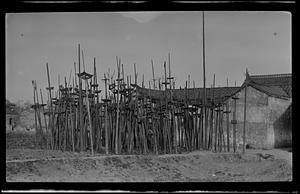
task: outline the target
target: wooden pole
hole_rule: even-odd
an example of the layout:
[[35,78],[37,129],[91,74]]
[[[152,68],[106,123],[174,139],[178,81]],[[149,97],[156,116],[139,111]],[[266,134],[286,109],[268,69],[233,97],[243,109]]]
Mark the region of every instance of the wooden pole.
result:
[[[234,123],[233,124],[233,149],[235,153],[236,151],[236,123]],[[236,120],[236,100],[238,99],[234,98],[233,101],[234,99],[234,106],[233,117],[233,121],[235,122]],[[236,80],[235,82],[235,88],[236,86]]]
[[86,103],[88,115],[88,120],[89,122],[87,123],[89,128],[90,134],[90,141],[91,151],[92,155],[94,155],[93,144],[93,140],[92,127],[92,123],[90,111],[89,95],[88,94],[88,82],[89,81],[85,80],[86,90]]
[[[212,96],[212,105],[210,109],[210,129],[209,144],[209,149],[212,149],[213,145],[212,143],[213,141],[213,127],[214,111],[214,107],[213,102],[214,100]],[[212,87],[211,87],[212,89],[214,88]]]
[[[83,134],[84,136],[83,129],[83,107],[82,90],[82,81],[79,77],[79,112],[78,119],[79,123],[80,137],[80,150],[83,151],[84,151],[84,141]],[[81,72],[80,67],[80,44],[78,44],[78,67],[79,71],[78,72],[78,77]]]
[[74,69],[75,83],[76,87],[77,85],[77,81],[76,68],[76,62],[74,62]]
[[158,78],[158,85],[160,91],[161,89],[161,87],[160,78]]
[[165,88],[165,92],[166,102],[165,100],[167,106],[167,93],[166,95],[167,87],[167,75],[166,66],[166,62],[164,62],[164,68],[165,82],[164,81]]
[[72,147],[72,151],[75,152],[74,137],[74,127],[73,114],[73,110],[72,112],[73,107],[71,104],[70,108],[70,112],[71,122],[71,135]]
[[[178,127],[178,121],[176,124],[177,119],[175,119],[175,113],[174,115],[175,111],[175,107],[174,105],[172,111],[172,116],[174,124],[173,126],[174,134],[174,140],[175,154],[177,154],[178,150],[178,146],[177,141],[178,137],[177,133],[178,135],[178,129],[177,131]],[[175,80],[173,83],[173,88],[175,91]]]
[[53,88],[51,87],[50,80],[50,76],[49,72],[48,63],[46,63],[47,74],[48,82],[48,88],[46,88],[48,91],[50,99],[49,101],[50,103],[50,110],[48,110],[52,113],[49,116],[49,129],[51,133],[51,149],[53,149],[54,143],[53,134],[54,136],[53,132],[54,128],[54,116],[52,102],[52,98],[51,91]]
[[32,80],[33,90],[33,95],[34,93],[33,97],[34,105],[35,119],[35,130],[36,134],[35,139],[36,147],[38,143],[38,130],[39,130],[37,126],[37,109],[36,111],[37,106],[35,98],[35,91],[34,80]]
[[118,136],[119,132],[119,98],[120,82],[120,63],[118,63],[118,56],[117,59],[117,65],[118,73],[118,77],[117,84],[118,82],[117,91],[117,100],[116,98],[117,104],[117,108],[116,123],[116,132],[115,147],[115,153],[118,154],[119,154],[119,149],[118,151],[119,144],[118,146],[119,139],[118,141],[119,136],[118,138],[119,134]]
[[[38,98],[38,94],[36,81],[34,81],[34,86],[36,94],[36,98],[37,106],[38,107],[37,110],[37,115],[38,121],[40,128],[39,132],[40,134],[41,139],[39,140],[41,141],[43,140],[43,132],[41,120],[40,115],[40,106]],[[44,142],[42,142],[40,142],[42,143]]]
[[153,82],[153,89],[155,90],[156,89],[155,80],[154,68],[153,64],[153,60],[151,59],[152,68]]
[[[63,129],[63,151],[66,151],[67,137],[68,122],[66,121],[68,120],[67,115],[68,117],[67,112],[67,100],[63,100],[63,111],[64,113],[63,118],[61,123],[64,128]],[[67,88],[67,84],[66,77],[64,77],[65,85],[65,89]],[[63,94],[62,97],[67,97],[66,94],[66,92],[61,93]]]
[[[45,129],[46,127],[47,140],[46,138],[47,142],[47,149],[49,148],[48,145],[49,147],[48,143],[49,139],[48,138],[48,129],[47,125],[46,116],[47,115],[43,114],[44,115]],[[43,100],[42,89],[40,89],[41,101],[41,102],[43,106]],[[44,105],[43,107],[42,105],[43,113],[45,113]]]
[[[204,126],[204,130],[206,134],[207,130],[207,126],[206,107],[206,77],[205,72],[206,74],[205,69],[205,34],[204,25],[205,27],[204,22],[204,10],[202,13],[203,18],[202,16],[203,32],[203,50],[202,48],[203,52],[203,90],[204,88],[203,97],[203,102],[204,112],[204,116],[203,114],[205,122],[203,122]],[[205,144],[206,142],[206,137],[205,139]]]
[[[246,138],[245,140],[246,136],[245,138],[246,134],[246,116],[247,100],[247,84],[246,82],[245,88],[244,103],[244,116],[243,131],[243,153],[245,153],[245,144]],[[246,76],[248,73],[246,68],[246,70]]]
[[82,58],[83,66],[83,70],[85,73],[85,69],[84,56],[83,49],[81,50],[82,54]]
[[[94,132],[93,136],[96,142],[92,142],[97,145],[97,148],[100,145],[102,145],[101,138],[98,137],[99,131],[101,132],[102,127],[98,125],[99,121],[101,118],[101,117],[99,118],[98,108],[99,109],[101,110],[101,107],[96,107],[96,103],[97,105],[99,102],[99,93],[96,93],[97,89],[98,91],[97,76],[96,63],[96,59],[94,56],[93,60],[94,64],[94,68],[93,83],[94,85],[91,84],[92,104],[91,102],[91,105],[92,111],[90,112],[95,112],[94,120],[92,130]],[[96,140],[98,139],[99,141]],[[92,120],[91,121],[92,123]]]
[[[226,115],[227,131],[227,151],[230,152],[230,140],[229,135],[230,137],[230,133],[229,129],[230,131],[229,118],[229,112],[230,114],[229,109],[229,99],[227,99],[226,108]],[[228,85],[228,77],[227,80],[227,87],[229,90]]]
[[220,144],[220,151],[222,152],[224,144],[223,143],[223,105],[221,105],[220,110],[219,114],[220,112],[220,120],[219,118],[220,124],[219,130],[220,134],[220,140],[219,138]]
[[92,87],[92,84],[91,87],[93,88],[93,89],[94,95],[96,90],[97,90],[98,86],[96,85],[97,83],[97,78],[96,63],[96,59],[94,56],[94,73],[93,77],[94,75],[93,79],[94,77],[93,82],[94,86]]
[[[215,73],[213,77],[212,93],[212,110],[211,108],[212,112],[212,120],[215,118],[214,111],[215,113],[214,109],[215,111]],[[213,125],[214,122],[212,121],[212,135],[213,133],[213,127],[214,123]],[[212,136],[212,141],[213,143],[213,134]],[[213,144],[212,143],[212,148],[213,148]]]
[[219,115],[220,110],[219,112],[220,108],[218,106],[216,111],[215,126],[215,151],[218,151],[218,141],[219,137],[218,139],[219,133],[218,131],[219,127],[219,117],[220,113]]
[[137,84],[137,75],[136,68],[136,64],[134,62],[134,73],[135,85]]
[[170,53],[168,53],[169,72],[169,78],[167,78],[171,81],[169,81],[170,87],[170,111],[171,115],[170,126],[170,137],[174,137],[172,139],[175,150],[175,153],[177,153],[177,148],[176,141],[175,136],[176,138],[176,133],[175,122],[174,113],[173,96],[173,92],[172,90],[173,84],[172,85],[173,81],[174,78],[172,77],[171,70],[171,64]]
[[[166,62],[164,62],[164,72],[165,82],[163,83],[165,86],[164,97],[165,95],[165,113],[167,110],[167,77],[166,66]],[[166,154],[167,140],[167,125],[166,127],[167,122],[165,122],[164,125],[164,129],[163,129],[165,133],[164,136],[164,150]]]
[[[108,153],[108,137],[109,139],[108,130],[108,125],[107,118],[108,120],[107,107],[108,107],[107,100],[105,103],[105,151],[107,155]],[[104,75],[105,91],[105,98],[106,100],[108,99],[107,96],[107,85],[108,77],[107,79],[105,73]]]
[[122,66],[122,83],[126,83],[125,82],[124,69],[123,62],[121,68]]

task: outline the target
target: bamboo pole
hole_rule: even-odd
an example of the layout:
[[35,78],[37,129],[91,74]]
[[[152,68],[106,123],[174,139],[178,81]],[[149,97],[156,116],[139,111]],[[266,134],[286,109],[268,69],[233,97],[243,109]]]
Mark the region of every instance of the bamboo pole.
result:
[[[165,92],[164,90],[165,96],[165,114],[167,111],[167,75],[166,66],[166,62],[164,62],[164,68],[165,82],[163,83],[165,86]],[[165,120],[164,128],[165,134],[165,151],[166,153],[167,142],[168,130],[167,125],[167,121]]]
[[153,87],[154,91],[156,89],[155,80],[156,82],[155,77],[154,68],[153,64],[153,60],[151,58],[152,69],[153,83]]
[[158,85],[160,91],[161,89],[161,85],[160,78],[158,78]]
[[184,120],[185,118],[184,129],[184,138],[185,136],[184,144],[185,144],[188,151],[190,151],[190,141],[188,132],[189,126],[189,115],[187,107],[188,109],[187,89],[187,82],[186,80],[185,91],[185,116]]
[[214,111],[213,104],[210,110],[210,139],[209,137],[210,141],[209,139],[210,144],[209,145],[209,149],[212,149],[213,147],[213,143],[212,145],[213,139],[213,123],[214,115]]
[[136,64],[134,62],[134,73],[135,85],[137,84],[137,75],[136,68]]
[[[215,75],[214,73],[213,80],[213,85],[212,89],[213,87],[212,92],[212,107],[211,112],[212,110],[212,121],[215,117],[214,116],[215,102]],[[212,130],[211,128],[213,134],[213,120],[212,122]],[[212,135],[212,139],[213,141],[213,137]],[[215,133],[214,135],[216,135]],[[213,145],[212,146],[213,148]]]
[[[243,130],[243,153],[245,153],[245,144],[246,138],[245,140],[246,136],[245,138],[246,134],[246,116],[247,100],[247,83],[245,86],[244,101],[244,115]],[[248,73],[247,69],[246,68],[246,77]]]
[[[64,120],[61,122],[65,122],[61,124],[64,126],[63,137],[63,151],[66,151],[67,137],[68,122],[67,122],[68,120],[67,115],[68,117],[67,112],[67,100],[64,100]],[[64,77],[65,79],[64,78],[65,82],[65,88],[63,89],[67,89],[67,84],[66,77]],[[63,96],[63,97],[67,97],[66,95],[66,91],[64,91]]]
[[[203,122],[204,126],[204,130],[206,134],[207,130],[206,107],[206,79],[205,72],[206,74],[205,69],[205,32],[204,25],[205,27],[204,22],[204,12],[203,10],[202,14],[203,34],[202,32],[203,36],[203,50],[202,48],[203,54],[203,88],[204,90],[203,95],[203,99],[204,115],[204,119],[205,121]],[[206,137],[205,139],[205,144],[206,142]]]
[[50,131],[51,131],[51,149],[53,149],[54,143],[54,139],[53,135],[54,129],[54,116],[52,102],[52,98],[51,91],[53,88],[52,86],[51,88],[50,77],[48,65],[48,63],[46,63],[47,74],[48,82],[48,88],[45,89],[47,89],[49,94],[50,110],[49,110],[51,114],[49,114],[49,123],[48,123]]
[[[170,129],[169,127],[170,133],[169,132],[170,137],[174,136],[172,137],[174,137],[176,132],[174,125],[174,111],[173,100],[172,85],[174,77],[172,77],[171,70],[171,64],[170,53],[168,53],[168,59],[169,71],[169,75],[168,79],[171,81],[167,82],[170,84],[170,114],[171,117],[170,122]],[[172,146],[173,145],[175,149],[175,153],[177,153],[176,144],[174,140],[174,139],[175,138],[170,138],[170,144],[173,140],[173,142]]]
[[218,125],[219,121],[218,123],[219,117],[219,111],[218,113],[219,108],[217,108],[215,116],[215,134],[214,139],[215,137],[214,146],[214,150],[217,151],[218,139]]
[[[230,131],[229,118],[229,112],[230,114],[229,109],[229,100],[228,98],[226,105],[226,115],[227,131],[227,151],[230,152],[230,140],[229,135],[230,137],[230,133],[229,129]],[[228,87],[228,77],[227,79],[227,89]]]
[[[193,150],[195,150],[196,149],[197,137],[196,138],[197,134],[196,132],[197,128],[197,115],[196,115],[197,113],[196,112],[192,114],[193,116],[193,120],[192,135],[192,142]],[[196,90],[195,86],[195,82],[193,79],[193,99],[196,99],[195,90]],[[191,101],[192,103],[192,98]]]
[[88,85],[87,80],[85,80],[86,90],[86,103],[88,115],[88,119],[89,123],[87,123],[89,128],[90,134],[90,141],[91,151],[92,155],[94,155],[93,144],[93,138],[92,129],[92,125],[91,121],[92,122],[91,118],[90,109],[89,99],[88,92]]
[[220,106],[219,117],[219,151],[222,152],[223,148],[223,107],[221,108]]
[[73,116],[72,105],[70,106],[70,110],[71,124],[71,135],[72,147],[72,151],[75,152],[74,137],[74,129]]
[[[236,151],[236,122],[235,124],[236,120],[236,100],[238,100],[234,97],[233,96],[234,104],[233,119],[234,122],[232,123],[233,125],[233,149],[235,153]],[[235,88],[236,86],[236,80],[235,82]]]
[[75,86],[77,86],[77,80],[76,67],[76,62],[74,62],[74,72],[75,82]]
[[37,111],[36,109],[37,105],[36,107],[35,93],[34,80],[32,80],[33,90],[33,97],[34,105],[35,119],[35,129],[36,133],[35,140],[36,147],[39,141],[38,134],[38,130],[39,130],[37,126]]
[[[46,135],[48,132],[47,123],[46,119],[46,115],[44,114],[43,115],[44,115],[44,119],[46,131]],[[41,101],[42,104],[43,105],[43,101],[42,89],[40,89]],[[49,141],[48,138],[48,136],[46,140],[47,140],[46,144],[48,150],[49,147],[48,142]],[[44,106],[43,106],[42,106],[43,111],[43,113],[46,113],[45,112]]]
[[[174,130],[173,128],[174,132],[174,140],[175,154],[177,154],[178,150],[177,138],[178,140],[177,133],[178,133],[177,128],[178,123],[176,123],[175,114],[175,107],[173,104],[173,110],[172,108],[173,114],[172,114],[174,125]],[[173,88],[175,91],[175,80],[173,83]]]
[[116,136],[115,145],[115,153],[118,154],[119,154],[119,152],[118,147],[119,147],[118,143],[119,133],[118,135],[119,131],[119,99],[120,83],[120,63],[118,63],[118,56],[117,58],[117,62],[118,76],[117,83],[118,81],[117,88],[117,100],[116,98],[117,108],[116,123],[116,133],[115,138]]
[[109,137],[108,132],[108,121],[107,123],[108,115],[107,110],[108,106],[107,101],[108,97],[107,99],[108,95],[107,97],[107,85],[108,77],[107,79],[105,74],[104,73],[104,77],[105,91],[105,100],[106,98],[105,105],[105,151],[107,155],[108,153],[108,148],[109,150],[108,145],[109,147],[108,140]]
[[124,75],[124,67],[122,62],[122,83],[126,82],[125,81],[124,78],[125,80]]
[[[79,112],[78,119],[79,123],[80,137],[80,150],[83,151],[84,151],[84,141],[83,134],[84,136],[83,129],[83,122],[82,117],[83,119],[83,112],[82,108],[83,110],[82,88],[82,81],[79,76]],[[78,77],[81,72],[80,67],[80,44],[78,44]]]
[[[38,107],[37,110],[37,115],[38,121],[40,128],[39,132],[41,140],[40,138],[40,141],[44,140],[43,139],[43,132],[41,120],[40,115],[40,107],[41,105],[39,103],[38,96],[37,85],[35,80],[34,83],[34,89],[36,93],[36,97],[37,107]],[[41,143],[43,143],[42,141]]]

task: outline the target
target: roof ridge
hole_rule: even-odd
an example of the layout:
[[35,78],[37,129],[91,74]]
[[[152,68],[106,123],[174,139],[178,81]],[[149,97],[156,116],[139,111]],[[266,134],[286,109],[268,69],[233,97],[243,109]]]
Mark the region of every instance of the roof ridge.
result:
[[[223,87],[216,87],[212,88],[210,87],[206,87],[206,89],[210,89],[223,88],[225,89],[230,88],[240,88],[240,86],[227,86],[229,87],[225,86],[221,86]],[[203,87],[199,87],[195,88],[189,87],[191,88],[186,88],[189,89],[205,89]]]
[[[274,96],[278,96],[286,98],[288,97],[289,99],[289,95],[282,87],[278,86],[272,86],[274,85],[268,86],[259,84],[253,83],[255,84],[251,84],[251,86],[269,95]],[[265,87],[269,88],[282,90],[285,94],[286,95],[278,94],[279,93],[276,94],[262,88],[260,87]]]
[[[226,89],[230,88],[237,89],[242,88],[239,86],[227,86],[229,87],[225,86],[221,86],[223,87],[216,87],[212,88],[210,87],[206,87],[206,89]],[[186,89],[189,89],[187,90],[192,89],[190,90],[197,89],[205,89],[202,87],[197,87],[195,88],[191,87]],[[159,91],[166,91],[163,89],[164,90],[155,89],[151,88],[150,90]],[[147,90],[150,88],[146,88],[138,87],[141,89],[147,89]],[[174,89],[171,90],[181,90],[179,89],[181,88],[178,88]],[[181,89],[183,90],[186,88],[184,87],[182,88]],[[170,90],[168,87],[167,90]]]
[[282,74],[272,74],[258,75],[250,75],[250,77],[255,78],[266,77],[270,78],[268,77],[288,77],[286,76],[291,77],[292,75],[292,73],[286,73]]

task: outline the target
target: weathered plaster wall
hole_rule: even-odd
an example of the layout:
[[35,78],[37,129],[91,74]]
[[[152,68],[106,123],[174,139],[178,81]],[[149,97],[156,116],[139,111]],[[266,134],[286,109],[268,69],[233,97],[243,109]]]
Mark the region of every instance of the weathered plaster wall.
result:
[[268,131],[273,131],[273,134],[270,134],[270,136],[273,135],[274,137],[273,147],[275,147],[290,146],[292,141],[292,114],[291,116],[292,110],[292,100],[286,100],[275,98],[270,97],[269,100],[269,107]]
[[[247,144],[253,147],[261,148],[266,147],[267,129],[268,105],[268,96],[252,87],[247,87],[247,94],[246,121],[246,144]],[[244,111],[244,101],[245,89],[243,89],[236,95],[240,98],[236,102],[236,115],[237,125],[236,124],[237,131],[237,143],[240,148],[243,144],[243,133]],[[230,110],[231,112],[229,118],[233,120],[234,100],[230,98],[229,103]],[[230,137],[232,140],[232,123],[230,127],[231,130]]]
[[[271,97],[261,92],[250,86],[247,87],[246,128],[246,145],[258,148],[269,148],[281,146],[291,141],[291,111],[288,110],[289,105],[291,104],[291,100],[288,100]],[[243,133],[244,111],[244,101],[245,89],[242,89],[237,95],[239,98],[236,103],[237,135],[237,144],[241,149],[243,142]],[[234,100],[232,99],[228,100],[230,112],[229,116],[229,120],[233,120]],[[232,143],[232,124],[230,124],[230,138]],[[226,134],[226,124],[224,124],[224,130]],[[224,116],[224,123],[226,123],[226,116]]]

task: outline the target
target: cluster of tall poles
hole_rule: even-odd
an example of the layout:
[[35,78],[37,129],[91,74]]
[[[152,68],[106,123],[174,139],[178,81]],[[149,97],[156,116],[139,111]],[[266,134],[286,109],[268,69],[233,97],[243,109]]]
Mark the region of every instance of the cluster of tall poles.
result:
[[[71,78],[65,78],[63,83],[58,82],[58,90],[54,93],[54,88],[51,84],[48,63],[46,65],[48,84],[48,103],[44,105],[42,92],[40,88],[41,103],[39,103],[37,85],[35,81],[32,82],[34,91],[34,105],[36,120],[37,144],[44,148],[58,150],[78,152],[83,151],[91,151],[91,153],[120,154],[159,154],[180,153],[184,151],[202,150],[225,151],[236,150],[236,139],[235,118],[236,110],[233,111],[233,121],[229,121],[230,112],[227,98],[233,98],[236,106],[237,96],[214,96],[214,89],[205,103],[200,96],[192,101],[187,91],[196,87],[190,88],[190,79],[186,83],[185,88],[179,90],[184,93],[184,97],[180,99],[174,98],[175,88],[175,80],[171,73],[170,52],[168,56],[168,73],[166,60],[164,64],[164,80],[156,80],[152,61],[152,68],[153,82],[149,81],[149,89],[145,88],[144,78],[139,85],[137,79],[138,75],[134,63],[134,83],[131,82],[131,75],[127,76],[125,81],[124,69],[120,58],[116,56],[117,66],[117,75],[116,80],[108,74],[103,75],[105,98],[99,99],[101,91],[98,83],[95,57],[93,75],[81,70],[80,59],[80,45],[78,45],[78,73],[74,64],[75,74],[71,85]],[[230,129],[233,124],[233,138],[229,138]],[[211,89],[215,88],[215,78]],[[160,92],[159,98],[155,93]],[[46,124],[41,124],[43,119]]]
[[[84,151],[91,151],[91,153],[120,154],[147,154],[152,153],[156,154],[179,153],[183,151],[203,150],[228,151],[232,148],[235,153],[237,148],[236,135],[236,104],[237,96],[226,96],[217,101],[213,93],[211,98],[207,98],[205,82],[205,47],[203,42],[203,69],[204,87],[203,97],[191,103],[187,91],[190,86],[187,81],[184,89],[185,97],[180,100],[173,99],[173,92],[175,88],[175,79],[171,76],[170,54],[168,56],[169,71],[167,76],[167,63],[164,61],[164,80],[156,80],[152,61],[152,68],[153,82],[149,81],[149,89],[145,90],[144,76],[140,87],[137,82],[137,71],[134,63],[134,83],[132,83],[130,75],[125,78],[123,65],[120,58],[116,56],[117,66],[117,78],[105,73],[102,80],[105,88],[105,98],[99,99],[101,91],[98,83],[95,57],[94,61],[94,70],[93,74],[86,73],[82,50],[78,44],[78,72],[74,63],[75,74],[71,85],[71,72],[68,82],[66,76],[63,84],[60,80],[58,76],[58,90],[54,91],[50,77],[48,63],[46,65],[48,84],[48,103],[43,105],[42,90],[40,90],[41,98],[41,103],[39,103],[37,86],[36,82],[32,81],[34,92],[34,102],[36,133],[36,141],[39,146],[49,149],[77,152]],[[229,97],[234,100],[233,120],[229,121],[230,112],[228,102]],[[159,99],[150,93],[159,91],[164,94]],[[230,138],[230,123],[233,127],[232,138]],[[44,127],[42,127],[41,114],[44,118]],[[83,71],[81,71],[81,55],[83,63]],[[212,88],[215,89],[215,76]],[[204,26],[204,14],[203,16],[203,28]],[[204,39],[204,27],[203,29],[203,41]]]

